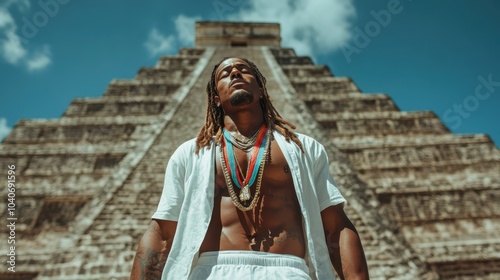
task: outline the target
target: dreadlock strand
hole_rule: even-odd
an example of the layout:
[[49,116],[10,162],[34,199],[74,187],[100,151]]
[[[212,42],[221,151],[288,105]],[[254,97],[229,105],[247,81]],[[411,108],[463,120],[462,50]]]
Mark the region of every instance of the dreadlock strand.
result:
[[[207,84],[206,92],[208,100],[207,103],[207,111],[205,120],[205,124],[201,128],[196,141],[196,153],[198,153],[201,148],[209,146],[214,136],[217,143],[221,143],[223,135],[221,130],[224,126],[224,113],[221,107],[215,103],[214,98],[217,94],[215,73],[217,69],[222,62],[230,57],[226,57],[213,67],[213,69],[210,80]],[[293,131],[296,127],[290,122],[282,118],[280,114],[272,104],[265,85],[267,81],[256,65],[252,62],[245,58],[240,58],[248,64],[254,73],[258,84],[263,90],[262,98],[260,103],[264,114],[264,121],[267,127],[272,130],[276,130],[284,136],[287,142],[291,140],[298,145],[302,152],[304,152],[302,144],[295,133]]]

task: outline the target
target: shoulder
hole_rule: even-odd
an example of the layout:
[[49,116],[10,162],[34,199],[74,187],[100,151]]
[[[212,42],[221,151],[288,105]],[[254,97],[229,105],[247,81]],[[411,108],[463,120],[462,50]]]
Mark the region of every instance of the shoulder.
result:
[[294,132],[298,139],[301,143],[304,151],[304,154],[297,145],[292,141],[286,141],[284,136],[280,132],[276,131],[274,133],[274,137],[281,138],[279,142],[283,144],[282,148],[284,148],[290,151],[295,151],[302,156],[313,159],[322,156],[326,152],[324,146],[318,141],[314,138],[310,136],[300,133]]
[[295,133],[295,136],[296,134],[298,138],[303,144],[304,145],[311,145],[309,146],[317,145],[321,145],[316,139],[310,136],[303,134],[299,133]]
[[[320,149],[320,150],[325,148],[324,147],[319,141],[312,137],[308,135],[300,133],[294,132],[294,133],[302,144],[303,147],[306,152],[309,151],[314,151]],[[279,132],[278,134],[283,137]]]
[[186,141],[177,147],[177,148],[172,156],[173,159],[178,160],[182,158],[184,158],[191,159],[204,154],[205,153],[209,150],[210,150],[210,147],[205,147],[201,149],[200,150],[197,156],[195,152],[196,150],[196,138],[192,138],[192,139]]

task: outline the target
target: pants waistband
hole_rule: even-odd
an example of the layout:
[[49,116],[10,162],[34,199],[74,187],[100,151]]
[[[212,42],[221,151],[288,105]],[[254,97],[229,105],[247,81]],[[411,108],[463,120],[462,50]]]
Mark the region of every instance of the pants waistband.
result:
[[230,250],[232,251],[213,251],[201,253],[196,265],[240,265],[244,264],[265,266],[292,267],[301,269],[307,273],[308,272],[308,268],[304,259],[293,255],[285,254],[280,254],[264,252]]

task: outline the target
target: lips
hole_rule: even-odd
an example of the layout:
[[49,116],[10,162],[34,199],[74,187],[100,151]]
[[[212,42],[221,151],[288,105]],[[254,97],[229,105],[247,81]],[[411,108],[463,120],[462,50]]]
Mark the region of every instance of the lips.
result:
[[238,79],[234,79],[236,80],[231,81],[229,85],[229,87],[233,87],[235,85],[241,85],[246,84],[244,80]]

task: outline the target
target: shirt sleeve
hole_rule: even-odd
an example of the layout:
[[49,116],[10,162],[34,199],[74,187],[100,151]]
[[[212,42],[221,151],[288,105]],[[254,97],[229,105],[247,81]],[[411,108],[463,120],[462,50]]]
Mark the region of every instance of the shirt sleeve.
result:
[[315,180],[315,185],[318,201],[320,208],[320,212],[330,206],[337,205],[342,203],[346,204],[346,201],[336,186],[333,178],[330,174],[328,157],[326,151],[322,145],[318,143],[319,147],[317,156],[315,159],[315,172],[314,176]]
[[184,197],[184,181],[185,169],[183,165],[179,164],[176,155],[179,153],[175,152],[170,159],[167,165],[162,194],[156,212],[153,214],[152,219],[178,221]]

